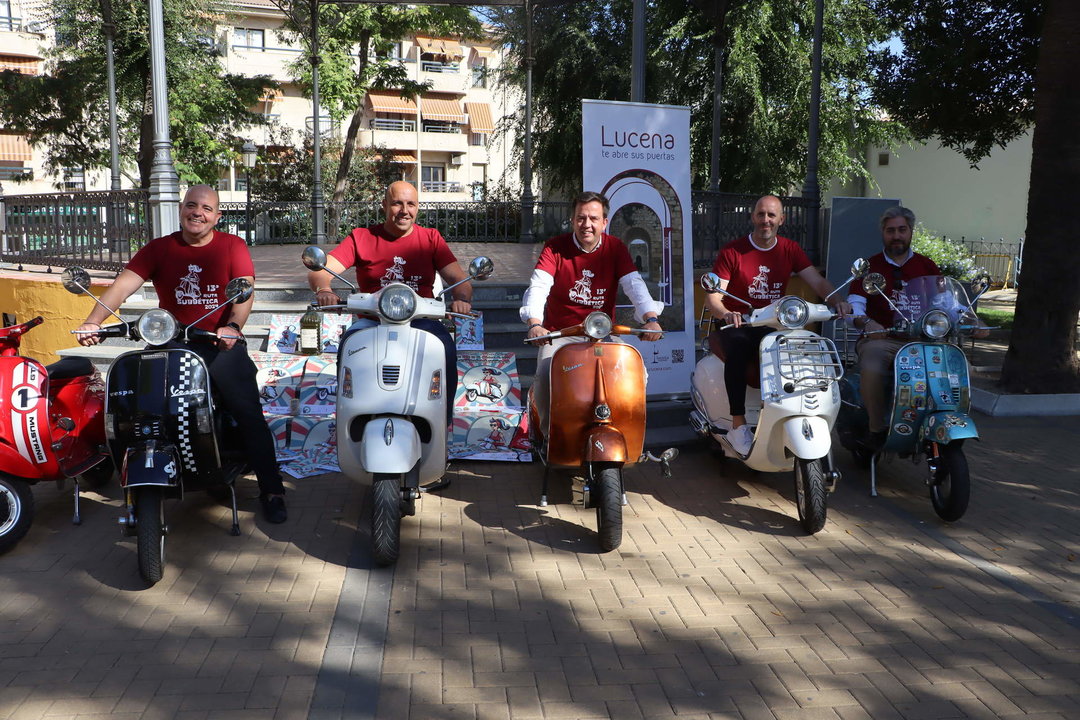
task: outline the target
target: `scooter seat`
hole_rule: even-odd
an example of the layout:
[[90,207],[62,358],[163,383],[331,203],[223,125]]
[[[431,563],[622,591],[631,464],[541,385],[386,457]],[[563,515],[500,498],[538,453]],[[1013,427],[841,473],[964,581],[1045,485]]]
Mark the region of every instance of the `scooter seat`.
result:
[[[760,389],[760,359],[756,356],[755,359],[747,364],[745,379],[746,385],[751,388]],[[726,363],[726,356],[719,335],[719,331],[712,331],[708,337],[709,350],[722,361]]]
[[87,358],[83,357],[66,357],[45,367],[49,378],[53,380],[69,379],[84,376],[92,375],[94,371],[93,363]]

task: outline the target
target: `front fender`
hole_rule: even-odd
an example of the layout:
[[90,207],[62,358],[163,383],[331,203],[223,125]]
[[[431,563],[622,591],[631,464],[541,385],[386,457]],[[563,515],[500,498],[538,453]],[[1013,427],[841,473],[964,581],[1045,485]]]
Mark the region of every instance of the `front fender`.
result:
[[930,413],[926,416],[919,432],[920,440],[942,444],[947,444],[955,440],[978,438],[978,431],[972,418],[965,413],[953,410]]
[[784,421],[783,426],[784,445],[795,457],[806,460],[812,460],[824,457],[828,454],[831,448],[831,429],[827,420],[820,416],[796,416]]
[[126,488],[145,486],[173,487],[178,485],[181,469],[179,453],[174,446],[147,445],[143,446],[129,447],[125,452],[119,476],[121,487]]
[[391,474],[406,473],[413,469],[421,457],[422,445],[417,429],[409,420],[399,417],[381,417],[368,421],[365,425],[360,442],[359,453],[360,461],[365,471],[369,473]]
[[624,436],[619,430],[609,425],[593,427],[586,434],[585,440],[584,455],[587,463],[603,462],[622,463],[627,463],[627,449]]

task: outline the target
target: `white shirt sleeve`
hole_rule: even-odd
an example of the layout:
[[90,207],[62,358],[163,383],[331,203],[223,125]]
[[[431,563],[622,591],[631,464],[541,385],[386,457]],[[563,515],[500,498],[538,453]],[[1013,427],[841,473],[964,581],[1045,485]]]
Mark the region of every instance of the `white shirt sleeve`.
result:
[[659,316],[665,307],[663,302],[653,300],[645,283],[638,270],[623,276],[619,281],[620,286],[635,307],[635,318],[639,323],[643,322],[644,317],[651,315]]
[[553,275],[535,268],[531,276],[529,286],[523,297],[523,304],[519,311],[519,318],[526,324],[530,318],[539,318],[543,321],[547,298],[554,283]]
[[852,308],[852,312],[846,321],[849,326],[854,327],[854,320],[856,317],[865,316],[867,307],[867,298],[861,295],[855,294],[851,294],[846,298]]

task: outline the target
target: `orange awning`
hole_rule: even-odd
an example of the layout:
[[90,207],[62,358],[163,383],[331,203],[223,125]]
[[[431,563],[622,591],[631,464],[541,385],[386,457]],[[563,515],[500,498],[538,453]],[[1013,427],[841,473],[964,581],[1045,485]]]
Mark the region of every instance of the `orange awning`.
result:
[[431,97],[421,97],[421,117],[427,120],[446,121],[458,123],[464,122],[459,100],[454,99]]
[[470,131],[476,133],[492,133],[494,130],[494,125],[489,104],[481,102],[465,102],[466,113],[468,114]]
[[21,74],[34,75],[38,74],[39,59],[9,55],[0,55],[0,71],[13,70]]
[[494,49],[492,47],[481,45],[473,45],[472,49],[478,57],[483,58],[487,58],[491,57],[494,53]]
[[[413,154],[409,152],[404,152],[392,151],[390,154],[390,160],[397,163],[410,164],[417,164],[417,157]],[[382,159],[382,155],[377,155],[376,159]]]
[[416,36],[415,41],[420,48],[421,53],[427,53],[445,56],[455,58],[461,58],[463,55],[460,42],[450,39],[433,38],[421,36]]
[[274,89],[266,88],[260,98],[260,101],[273,103],[282,100],[283,96],[283,91],[280,89]]
[[367,98],[374,112],[381,112],[415,114],[417,108],[415,102],[410,98],[403,98],[397,91],[389,90],[369,90],[367,93]]
[[0,161],[6,161],[29,162],[32,160],[32,150],[26,138],[22,135],[6,134],[0,134]]

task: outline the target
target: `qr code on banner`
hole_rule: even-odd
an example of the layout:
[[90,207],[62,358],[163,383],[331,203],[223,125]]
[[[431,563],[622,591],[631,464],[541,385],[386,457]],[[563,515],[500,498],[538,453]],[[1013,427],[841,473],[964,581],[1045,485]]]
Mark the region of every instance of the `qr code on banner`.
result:
[[672,349],[672,363],[675,364],[684,362],[684,350],[680,348],[675,348],[677,349]]

